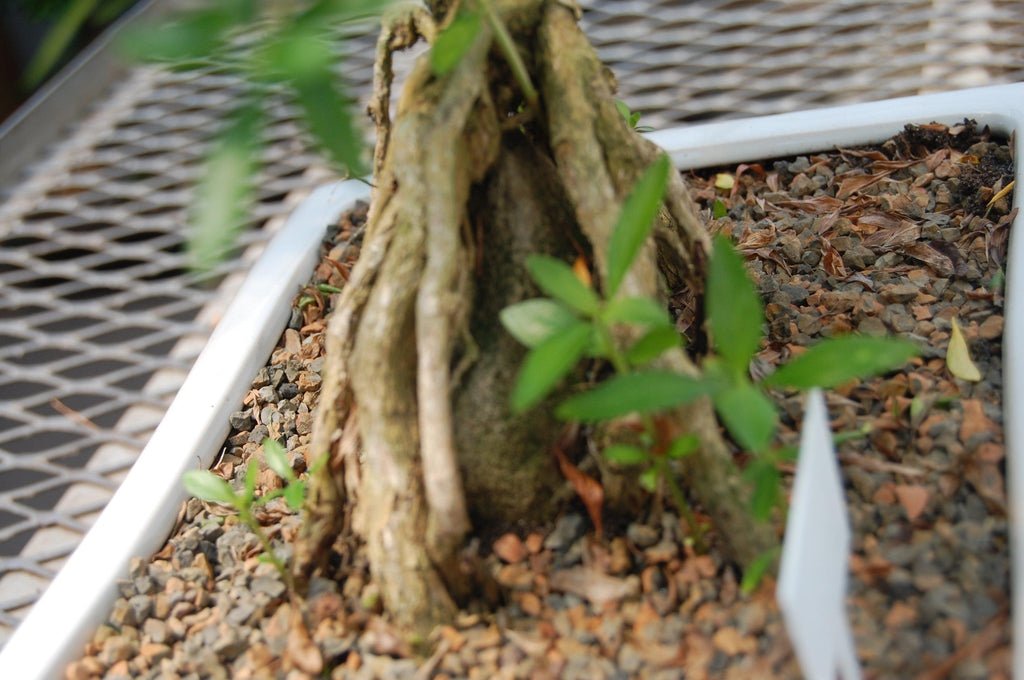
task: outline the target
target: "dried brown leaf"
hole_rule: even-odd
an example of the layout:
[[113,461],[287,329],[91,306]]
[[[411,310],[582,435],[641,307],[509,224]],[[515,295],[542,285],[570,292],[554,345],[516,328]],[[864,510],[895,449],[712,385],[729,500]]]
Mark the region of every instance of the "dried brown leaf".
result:
[[604,497],[604,490],[599,481],[581,470],[569,460],[560,443],[553,448],[561,472],[580,498],[595,528],[598,537],[603,536],[603,526],[602,513]]
[[822,253],[822,266],[828,275],[839,278],[845,278],[847,274],[842,258],[836,248],[832,246],[829,240],[825,237],[821,237]]
[[872,174],[861,174],[849,176],[842,180],[836,194],[836,198],[841,200],[848,198],[854,194],[878,182],[888,176],[891,170]]
[[571,593],[586,599],[598,606],[638,594],[638,584],[635,579],[626,579],[610,576],[592,568],[584,567],[577,567],[569,569],[555,571],[551,576],[550,585],[553,589]]
[[817,214],[826,213],[839,210],[844,206],[841,200],[828,196],[816,196],[808,199],[779,201],[778,206],[786,208],[796,209],[805,212]]
[[940,277],[951,277],[955,272],[955,268],[953,263],[950,258],[939,252],[928,244],[919,242],[906,245],[903,249],[903,253],[930,266]]
[[920,238],[921,232],[921,226],[908,220],[903,220],[897,228],[893,229],[880,230],[865,238],[862,243],[865,247],[876,249],[894,249],[902,245],[912,243]]

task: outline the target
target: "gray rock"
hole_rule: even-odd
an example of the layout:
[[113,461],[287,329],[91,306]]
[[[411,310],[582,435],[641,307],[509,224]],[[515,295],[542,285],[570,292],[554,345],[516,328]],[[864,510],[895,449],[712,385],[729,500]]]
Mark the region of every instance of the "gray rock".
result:
[[259,402],[265,404],[269,404],[271,403],[276,404],[279,399],[278,391],[269,385],[259,389],[257,395]]
[[236,411],[229,416],[229,424],[234,430],[243,431],[248,431],[256,424],[249,409],[242,411]]
[[285,382],[278,388],[278,392],[281,399],[287,399],[289,400],[295,398],[299,393],[298,386],[293,382]]
[[660,531],[653,527],[644,524],[636,523],[631,523],[627,529],[627,538],[635,545],[640,548],[647,548],[657,543],[660,537]]
[[286,590],[286,585],[278,578],[267,576],[261,576],[253,579],[249,587],[253,593],[263,593],[267,595],[272,599],[276,599],[284,594]]
[[585,528],[585,520],[582,515],[575,513],[568,513],[559,518],[552,533],[545,539],[544,546],[549,549],[556,551],[564,551],[575,541],[584,534]]

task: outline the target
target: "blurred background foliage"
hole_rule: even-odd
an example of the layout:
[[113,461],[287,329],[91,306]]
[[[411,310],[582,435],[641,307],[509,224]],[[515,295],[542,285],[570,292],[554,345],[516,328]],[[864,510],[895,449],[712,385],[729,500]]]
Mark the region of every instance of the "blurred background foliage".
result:
[[[340,46],[343,25],[378,17],[390,0],[205,0],[154,24],[133,28],[119,37],[117,48],[129,59],[157,64],[177,70],[210,69],[229,73],[240,80],[240,92],[231,109],[224,111],[225,127],[211,146],[190,219],[189,240],[193,267],[202,274],[226,255],[250,210],[265,120],[261,110],[279,94],[296,106],[301,122],[332,167],[342,176],[360,177],[367,172],[363,140],[353,120],[353,108],[340,80]],[[36,86],[63,64],[89,27],[105,26],[134,4],[137,0],[0,0],[4,8],[49,26],[17,80],[24,91]]]

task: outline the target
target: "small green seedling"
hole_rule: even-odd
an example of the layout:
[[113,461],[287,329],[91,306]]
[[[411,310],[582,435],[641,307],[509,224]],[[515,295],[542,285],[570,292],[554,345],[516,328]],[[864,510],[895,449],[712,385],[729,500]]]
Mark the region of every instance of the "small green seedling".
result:
[[[240,520],[257,536],[264,550],[264,558],[275,567],[289,588],[294,591],[294,582],[291,574],[284,562],[275,552],[271,543],[254,514],[255,508],[281,497],[292,511],[298,511],[302,506],[306,493],[306,484],[296,476],[289,463],[284,447],[274,439],[266,438],[263,443],[264,457],[268,467],[276,473],[286,483],[284,487],[258,497],[256,492],[259,470],[259,465],[254,459],[250,459],[245,470],[243,489],[239,493],[223,478],[208,470],[190,470],[183,475],[183,483],[187,491],[200,500],[229,506],[237,512]],[[328,456],[321,456],[314,469],[325,463]]]
[[[757,383],[750,378],[749,365],[763,342],[764,306],[740,256],[724,236],[715,238],[708,267],[705,305],[714,353],[704,359],[701,376],[685,376],[656,367],[656,361],[664,352],[681,346],[681,339],[662,304],[648,298],[618,296],[623,281],[649,235],[666,187],[670,163],[663,154],[645,171],[626,200],[609,244],[603,296],[579,279],[567,263],[545,256],[531,256],[526,263],[529,274],[548,298],[531,299],[502,310],[501,322],[514,337],[530,348],[512,393],[512,409],[519,412],[536,406],[586,357],[607,360],[615,374],[591,389],[571,397],[555,407],[556,416],[568,421],[595,424],[634,414],[642,421],[641,446],[611,445],[603,454],[617,464],[645,466],[638,480],[648,490],[665,485],[692,529],[698,529],[669,464],[699,448],[692,434],[661,442],[659,420],[668,410],[703,397],[710,397],[718,416],[735,442],[752,456],[741,475],[751,484],[751,514],[763,521],[784,501],[779,464],[792,459],[794,451],[773,447],[779,420],[777,409],[766,393],[765,388],[832,388],[850,380],[896,369],[918,353],[915,344],[904,340],[851,335],[822,341]],[[613,327],[633,327],[633,334],[613,334]],[[619,346],[616,337],[631,337],[628,346]],[[749,566],[752,574],[767,568],[767,564]]]
[[638,132],[651,132],[653,128],[646,126],[638,126],[641,116],[639,112],[632,111],[626,103],[617,99],[615,102],[616,108],[630,127]]

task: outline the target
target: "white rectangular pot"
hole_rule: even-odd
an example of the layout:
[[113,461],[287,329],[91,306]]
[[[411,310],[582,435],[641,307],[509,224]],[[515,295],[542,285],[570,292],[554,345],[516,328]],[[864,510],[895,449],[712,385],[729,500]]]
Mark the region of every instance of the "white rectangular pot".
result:
[[[322,187],[298,208],[261,257],[202,352],[156,432],[105,510],[0,654],[0,678],[38,679],[63,677],[63,665],[78,657],[95,627],[104,620],[117,594],[117,580],[127,577],[130,558],[152,554],[163,545],[186,495],[180,481],[184,470],[209,466],[228,432],[228,415],[237,408],[256,370],[264,364],[287,321],[290,300],[312,271],[326,225],[369,193],[365,184],[352,181]],[[680,170],[809,153],[836,147],[874,143],[892,136],[908,123],[957,123],[967,116],[1002,133],[1024,130],[1024,84],[1015,84],[665,130],[648,136],[668,151]],[[1024,340],[1024,273],[1016,271],[1024,262],[1024,240],[1012,234],[1007,272],[1004,347],[1004,421],[1011,506],[1010,528],[1013,560],[1014,612],[1024,612],[1024,588],[1016,586],[1024,577],[1024,506],[1013,500],[1024,486],[1024,408],[1024,363],[1009,350]],[[792,567],[841,584],[845,582],[845,558],[829,566],[829,575],[810,563]],[[1024,626],[1016,623],[1013,638],[1015,674],[1024,678]],[[821,515],[817,507],[794,505],[790,515]],[[1014,153],[1018,163],[1024,152],[1022,137],[1018,132]],[[842,662],[842,642],[835,641],[834,662]],[[855,664],[841,666],[847,680],[856,673]],[[831,520],[844,524],[841,509]]]

